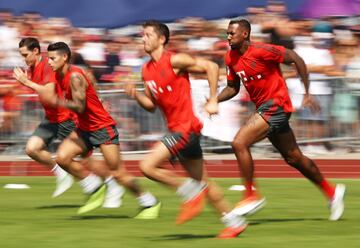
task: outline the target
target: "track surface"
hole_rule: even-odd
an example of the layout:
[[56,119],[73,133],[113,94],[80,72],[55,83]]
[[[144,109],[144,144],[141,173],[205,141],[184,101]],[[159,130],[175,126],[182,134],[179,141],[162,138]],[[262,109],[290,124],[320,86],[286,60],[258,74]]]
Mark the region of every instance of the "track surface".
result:
[[[314,159],[325,177],[332,178],[360,178],[360,160],[356,159]],[[255,173],[257,177],[266,178],[299,178],[303,176],[299,172],[287,165],[282,160],[272,159],[259,159],[255,161]],[[50,176],[53,174],[44,167],[33,161],[0,161],[0,176]],[[240,177],[240,174],[235,160],[205,160],[205,165],[208,171],[209,177],[232,178]],[[138,167],[139,161],[127,160],[125,163],[125,167],[133,174],[137,176],[142,176],[142,175]],[[167,162],[163,167],[173,168],[183,176],[184,172],[179,164],[173,166]],[[98,163],[102,163],[102,161],[97,161]]]

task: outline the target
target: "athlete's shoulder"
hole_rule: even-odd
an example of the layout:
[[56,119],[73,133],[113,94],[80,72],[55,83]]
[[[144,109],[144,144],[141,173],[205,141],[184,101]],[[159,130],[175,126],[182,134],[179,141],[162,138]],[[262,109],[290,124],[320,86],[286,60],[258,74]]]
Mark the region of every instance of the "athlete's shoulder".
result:
[[285,51],[285,47],[278,45],[271,44],[267,43],[253,42],[249,45],[251,46],[253,51],[256,52],[262,53],[266,52],[275,53],[280,53]]
[[83,69],[79,67],[74,65],[70,65],[69,70],[68,70],[71,74],[74,73],[82,73],[83,71]]
[[142,68],[142,72],[146,72],[149,68],[151,61],[151,59],[143,63]]
[[236,63],[236,59],[239,57],[239,53],[235,50],[228,50],[225,54],[225,64],[229,66],[230,65],[232,65]]

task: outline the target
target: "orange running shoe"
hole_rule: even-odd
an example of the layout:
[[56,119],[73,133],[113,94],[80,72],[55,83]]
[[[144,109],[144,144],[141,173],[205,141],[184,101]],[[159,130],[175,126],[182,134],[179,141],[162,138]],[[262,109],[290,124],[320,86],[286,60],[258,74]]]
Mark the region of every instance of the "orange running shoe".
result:
[[208,191],[208,186],[205,186],[200,193],[191,199],[185,202],[183,202],[181,206],[179,215],[177,216],[176,223],[178,225],[183,224],[188,221],[189,221],[199,215],[203,209],[205,205],[205,202]]
[[265,198],[259,198],[258,196],[254,195],[255,196],[250,196],[240,201],[235,207],[232,211],[236,214],[239,215],[250,215],[255,213],[265,206],[266,203]]
[[217,238],[224,239],[235,238],[243,232],[247,227],[249,225],[245,223],[239,227],[228,227],[222,230],[218,236],[217,237]]

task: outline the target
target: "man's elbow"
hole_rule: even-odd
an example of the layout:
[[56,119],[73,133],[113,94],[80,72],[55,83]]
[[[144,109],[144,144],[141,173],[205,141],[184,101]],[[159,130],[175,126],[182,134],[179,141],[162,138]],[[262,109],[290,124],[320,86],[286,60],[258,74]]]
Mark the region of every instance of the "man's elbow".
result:
[[218,63],[217,65],[215,62],[209,61],[208,64],[208,69],[211,71],[218,71],[219,69]]
[[156,106],[153,106],[146,108],[147,111],[153,113],[156,111]]

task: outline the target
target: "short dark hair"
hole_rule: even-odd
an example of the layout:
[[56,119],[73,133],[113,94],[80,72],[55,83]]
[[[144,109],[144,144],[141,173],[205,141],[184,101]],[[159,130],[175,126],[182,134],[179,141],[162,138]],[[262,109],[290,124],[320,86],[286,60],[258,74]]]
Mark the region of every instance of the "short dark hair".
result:
[[67,62],[68,61],[69,61],[71,57],[71,51],[68,45],[64,42],[57,42],[50,44],[47,49],[47,51],[57,51],[61,53],[62,54],[67,54],[68,58]]
[[238,25],[244,28],[248,31],[248,38],[247,36],[248,40],[250,37],[251,29],[251,25],[249,21],[245,19],[234,19],[229,22],[229,26],[231,24],[240,24]]
[[169,42],[170,34],[170,32],[168,26],[165,24],[155,20],[150,20],[145,22],[142,25],[143,28],[148,27],[153,27],[155,31],[160,37],[162,34],[165,38],[164,46],[165,45]]
[[40,49],[40,45],[38,40],[36,38],[32,37],[26,37],[28,38],[23,38],[19,43],[19,48],[24,47],[25,47],[29,50],[32,51],[36,48],[38,48],[39,52],[41,51]]

